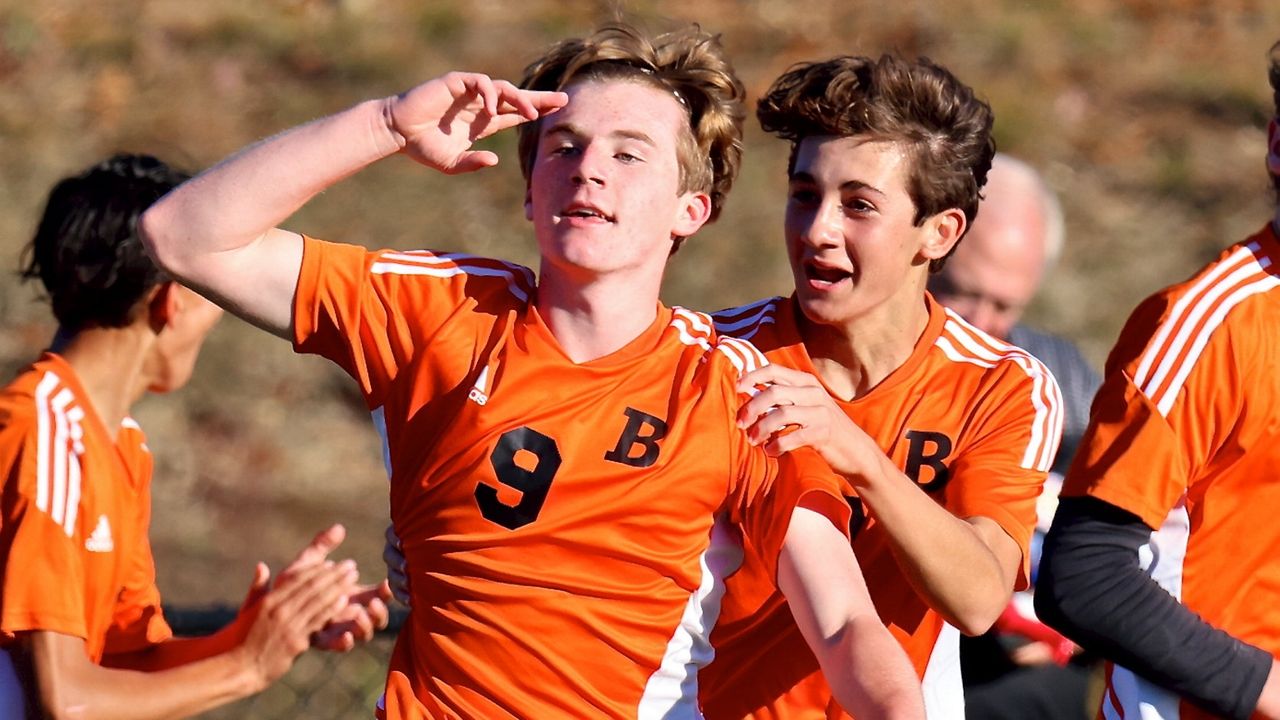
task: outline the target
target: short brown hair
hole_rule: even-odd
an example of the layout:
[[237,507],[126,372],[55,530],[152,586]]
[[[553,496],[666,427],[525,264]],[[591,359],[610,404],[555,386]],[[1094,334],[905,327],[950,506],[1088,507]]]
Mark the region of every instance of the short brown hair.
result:
[[[980,194],[996,151],[991,132],[993,118],[992,109],[949,71],[923,57],[911,63],[886,53],[877,60],[861,56],[845,56],[793,66],[776,80],[757,106],[757,116],[764,130],[792,142],[791,168],[800,142],[810,136],[863,136],[902,144],[912,160],[906,187],[916,210],[914,222],[917,226],[929,217],[950,208],[962,209],[970,226],[977,213]],[[941,268],[945,257],[930,262],[931,273]]]
[[[689,133],[682,133],[677,145],[680,170],[680,192],[708,192],[712,202],[710,221],[717,219],[741,163],[745,89],[726,57],[718,36],[704,32],[697,24],[649,38],[627,24],[617,23],[602,27],[588,37],[559,42],[527,67],[519,87],[538,90],[560,90],[575,82],[614,80],[643,83],[671,93],[689,113]],[[523,123],[519,129],[519,152],[522,171],[527,183],[536,157],[540,123]]]

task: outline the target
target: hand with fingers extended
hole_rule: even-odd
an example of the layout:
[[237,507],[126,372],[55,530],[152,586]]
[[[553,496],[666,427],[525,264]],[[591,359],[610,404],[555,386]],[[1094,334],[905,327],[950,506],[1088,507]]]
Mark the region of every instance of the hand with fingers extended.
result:
[[[385,628],[389,621],[389,610],[387,604],[391,598],[391,590],[387,581],[374,584],[356,586],[348,593],[346,605],[312,637],[312,646],[320,650],[344,652],[372,639],[377,631]],[[345,539],[345,528],[338,523],[316,534],[312,540],[279,575],[277,583],[281,582],[303,569],[325,562],[327,558]]]
[[323,560],[278,577],[273,583],[269,581],[270,573],[265,564],[258,563],[248,596],[235,623],[242,625],[244,637],[238,649],[247,665],[254,668],[262,689],[288,671],[294,659],[311,646],[311,636],[340,614],[348,604],[348,598],[354,591],[358,573],[354,562],[349,560],[338,562]]
[[385,532],[386,542],[384,546],[383,559],[387,569],[388,582],[394,598],[407,607],[411,605],[409,581],[406,560],[401,547],[399,538],[396,534],[393,525],[389,524]]
[[820,454],[835,471],[855,481],[881,453],[871,437],[855,424],[814,375],[775,364],[770,364],[747,373],[739,380],[739,392],[755,394],[739,409],[737,421],[753,445],[762,445],[768,454],[775,456],[800,447],[811,447]]
[[403,152],[418,162],[448,174],[470,172],[494,165],[499,161],[497,155],[490,151],[473,151],[473,142],[524,122],[538,119],[563,107],[569,100],[564,92],[522,90],[509,82],[476,73],[451,72],[389,99],[385,112],[388,128],[403,140]]

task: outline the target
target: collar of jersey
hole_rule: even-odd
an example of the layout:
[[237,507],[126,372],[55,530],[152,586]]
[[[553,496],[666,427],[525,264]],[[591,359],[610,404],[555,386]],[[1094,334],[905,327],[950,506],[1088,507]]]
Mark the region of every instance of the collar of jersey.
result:
[[[941,333],[946,321],[945,309],[926,291],[924,299],[929,315],[926,326],[906,361],[894,370],[871,390],[849,401],[845,401],[833,395],[837,403],[844,407],[850,407],[870,402],[887,393],[894,387],[908,380],[925,361]],[[795,345],[802,367],[795,368],[814,375],[830,395],[830,390],[819,376],[800,335],[795,316],[800,310],[793,295],[787,298],[785,311],[778,313],[779,329],[787,344]]]
[[514,329],[514,337],[518,345],[531,355],[558,363],[583,368],[614,368],[641,359],[649,358],[660,344],[664,333],[671,325],[673,314],[670,308],[658,302],[656,316],[649,327],[617,351],[584,363],[574,363],[565,353],[534,305],[530,304],[527,311]]

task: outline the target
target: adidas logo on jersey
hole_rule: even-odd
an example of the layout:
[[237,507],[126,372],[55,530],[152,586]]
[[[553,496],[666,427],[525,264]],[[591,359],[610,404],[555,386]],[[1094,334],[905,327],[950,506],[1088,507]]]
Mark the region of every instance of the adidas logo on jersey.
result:
[[112,552],[114,548],[110,525],[106,515],[100,515],[98,519],[97,524],[92,532],[85,542],[85,547],[88,551],[100,553]]
[[489,368],[487,365],[481,372],[474,385],[468,393],[468,399],[482,406],[488,403],[488,396],[485,391],[488,382]]

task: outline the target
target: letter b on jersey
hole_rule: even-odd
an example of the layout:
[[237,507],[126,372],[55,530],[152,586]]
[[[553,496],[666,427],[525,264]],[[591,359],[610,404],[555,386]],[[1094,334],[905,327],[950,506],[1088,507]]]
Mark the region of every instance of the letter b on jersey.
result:
[[624,411],[628,418],[628,422],[622,432],[615,447],[604,455],[605,459],[610,461],[642,468],[652,466],[658,458],[660,451],[658,442],[666,436],[668,428],[665,421],[649,414],[628,407]]
[[[930,493],[935,492],[943,488],[949,480],[949,468],[942,462],[950,455],[952,448],[952,441],[947,435],[938,432],[910,430],[905,434],[910,446],[904,473],[918,483],[925,492]],[[922,469],[927,466],[932,469],[932,478],[927,480],[922,477]]]
[[[514,531],[536,520],[545,501],[553,479],[562,461],[556,442],[551,438],[527,427],[521,427],[506,432],[500,438],[490,457],[496,477],[501,483],[522,493],[520,500],[514,505],[508,505],[499,498],[498,489],[482,481],[475,487],[474,495],[484,518]],[[518,451],[526,451],[537,459],[531,470],[521,466],[516,460]]]

